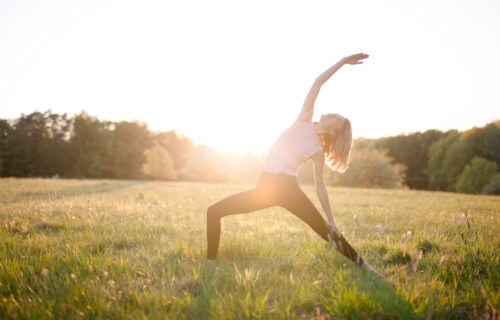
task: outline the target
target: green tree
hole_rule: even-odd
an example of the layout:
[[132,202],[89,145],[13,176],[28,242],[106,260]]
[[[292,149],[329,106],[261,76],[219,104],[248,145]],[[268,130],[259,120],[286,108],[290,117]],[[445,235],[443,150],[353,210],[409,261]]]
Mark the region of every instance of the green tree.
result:
[[500,167],[500,121],[496,121],[485,126],[484,131],[484,137],[481,141],[479,146],[479,150],[486,160],[487,159],[493,161]]
[[142,166],[145,161],[145,156],[144,151],[153,146],[151,135],[145,123],[121,121],[113,125],[112,135],[111,152],[106,159],[107,174],[114,178],[129,179],[139,179],[144,177]]
[[424,173],[428,178],[428,189],[433,190],[446,190],[447,186],[446,172],[443,169],[443,163],[449,148],[456,143],[458,143],[460,138],[460,134],[455,130],[448,132],[446,136],[435,142],[430,146],[428,153],[428,159],[426,168],[424,169]]
[[428,177],[424,174],[424,170],[427,164],[428,151],[431,145],[442,137],[443,133],[437,130],[429,130],[422,133],[418,132],[405,135],[400,135],[392,137],[382,138],[378,139],[375,143],[376,148],[380,150],[387,149],[387,155],[391,158],[393,163],[403,164],[405,168],[405,173],[404,183],[413,189],[426,189],[428,185]]
[[169,130],[171,131],[157,133],[154,137],[154,141],[158,144],[165,148],[170,154],[174,164],[175,170],[177,171],[178,175],[181,180],[185,179],[188,173],[186,171],[190,154],[192,153],[195,147],[193,141],[182,135],[178,133],[174,130]]
[[100,121],[96,118],[88,115],[86,112],[82,111],[79,115],[75,116],[73,123],[73,128],[70,141],[69,152],[71,163],[71,175],[75,177],[87,177],[91,178],[106,177],[106,172],[108,171],[106,161],[111,157],[112,135],[112,123]]
[[481,193],[485,194],[494,195],[500,195],[500,173],[495,173],[490,179],[488,183],[483,189]]
[[9,176],[23,177],[24,176],[38,176],[40,173],[40,163],[44,162],[42,150],[46,136],[45,118],[41,112],[35,112],[28,115],[22,114],[20,118],[16,119],[13,123],[13,130],[9,136],[8,143],[6,161],[5,165]]
[[143,173],[148,176],[154,179],[161,180],[172,180],[176,179],[177,174],[174,168],[173,161],[168,151],[164,148],[158,145],[151,148],[144,151],[145,156],[146,160],[142,167]]
[[3,158],[4,171],[2,175],[17,176],[51,176],[57,173],[64,173],[67,167],[67,150],[71,121],[65,113],[64,115],[54,114],[49,110],[45,112],[34,112],[28,115],[22,115],[17,119],[13,121],[13,126],[11,127],[5,122],[0,123],[0,158]]
[[46,132],[47,136],[44,152],[43,174],[51,176],[58,174],[64,176],[68,175],[70,167],[70,163],[68,155],[69,151],[69,140],[71,133],[72,119],[68,118],[67,114],[55,114],[50,112],[50,109],[46,114]]
[[476,156],[484,158],[488,158],[481,146],[486,136],[486,131],[484,127],[480,128],[475,127],[462,133],[459,140],[454,142],[447,151],[443,163],[443,173],[446,178],[447,185],[446,190],[451,191],[455,191],[456,182],[467,164]]
[[4,159],[6,158],[8,149],[8,140],[12,129],[8,121],[4,119],[0,119],[0,177],[5,176],[6,172],[7,173],[4,169]]
[[496,174],[497,167],[496,163],[477,156],[472,159],[472,161],[468,164],[467,164],[464,170],[459,177],[455,185],[456,191],[464,193],[480,193],[490,180],[492,176]]

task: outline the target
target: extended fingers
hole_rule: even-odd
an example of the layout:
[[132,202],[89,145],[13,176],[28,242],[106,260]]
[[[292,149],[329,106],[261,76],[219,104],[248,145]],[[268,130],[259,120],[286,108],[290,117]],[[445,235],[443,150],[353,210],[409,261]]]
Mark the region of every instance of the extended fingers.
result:
[[351,64],[354,65],[359,64],[363,64],[363,62],[359,60],[362,60],[368,58],[369,56],[368,54],[360,53],[356,54],[354,54],[350,56],[345,59],[345,63]]
[[365,59],[369,57],[369,55],[368,54],[360,53],[359,54],[355,54],[353,57],[357,59]]

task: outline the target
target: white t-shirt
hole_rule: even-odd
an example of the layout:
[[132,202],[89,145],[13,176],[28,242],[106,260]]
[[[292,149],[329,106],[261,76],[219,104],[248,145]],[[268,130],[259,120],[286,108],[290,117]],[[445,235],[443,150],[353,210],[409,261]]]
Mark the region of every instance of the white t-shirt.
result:
[[297,176],[297,171],[299,166],[310,157],[322,149],[321,139],[317,134],[315,130],[315,125],[312,121],[296,122],[283,132],[278,139],[272,146],[265,159],[262,166],[262,170],[271,173],[284,173],[290,175]]

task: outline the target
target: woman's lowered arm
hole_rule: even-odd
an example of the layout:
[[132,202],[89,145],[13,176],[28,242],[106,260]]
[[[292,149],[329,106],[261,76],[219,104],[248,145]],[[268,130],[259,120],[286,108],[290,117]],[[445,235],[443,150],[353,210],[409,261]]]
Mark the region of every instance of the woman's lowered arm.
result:
[[341,234],[337,227],[334,220],[330,205],[328,193],[325,185],[323,176],[324,174],[324,153],[319,153],[313,157],[313,165],[314,175],[315,181],[316,193],[320,201],[322,207],[327,217],[327,223],[336,233]]
[[311,121],[313,116],[315,102],[318,95],[321,87],[324,83],[330,79],[332,75],[338,71],[343,65],[348,64],[354,65],[357,64],[362,64],[363,62],[358,60],[366,59],[370,56],[364,53],[360,53],[349,56],[343,58],[320,75],[316,79],[307,95],[305,100],[301,111],[296,121],[296,122],[303,121]]
[[324,181],[323,174],[324,176],[324,154],[318,152],[318,154],[314,156],[313,161],[313,168],[314,172],[315,184],[316,193],[320,201],[322,207],[326,215],[329,224],[334,224],[334,221],[329,201],[328,195]]

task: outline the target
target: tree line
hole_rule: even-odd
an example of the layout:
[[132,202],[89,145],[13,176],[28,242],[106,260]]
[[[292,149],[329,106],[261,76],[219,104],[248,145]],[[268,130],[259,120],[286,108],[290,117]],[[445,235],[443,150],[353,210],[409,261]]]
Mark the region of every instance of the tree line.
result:
[[[145,123],[124,121],[116,122],[101,120],[84,112],[69,118],[67,114],[56,114],[49,110],[21,116],[15,120],[0,119],[0,177],[39,177],[145,179],[215,182],[255,182],[265,155],[226,153],[219,153],[204,145],[196,145],[193,141],[173,130],[162,132],[151,132]],[[398,188],[404,187],[414,189],[452,191],[471,193],[500,194],[500,120],[479,128],[475,128],[462,132],[455,130],[444,132],[432,130],[376,139],[359,138],[354,141],[349,169],[343,175],[327,169],[326,181],[329,185],[367,187]],[[299,169],[299,181],[306,183],[313,183],[312,164],[308,162]]]
[[250,181],[250,174],[247,170],[257,170],[262,156],[231,154],[219,154],[205,145],[195,145],[193,141],[173,130],[162,132],[151,132],[145,123],[134,121],[122,121],[116,122],[99,120],[83,111],[73,117],[63,114],[49,112],[34,112],[12,120],[0,119],[0,177],[53,177],[76,178],[146,179],[227,182]]

